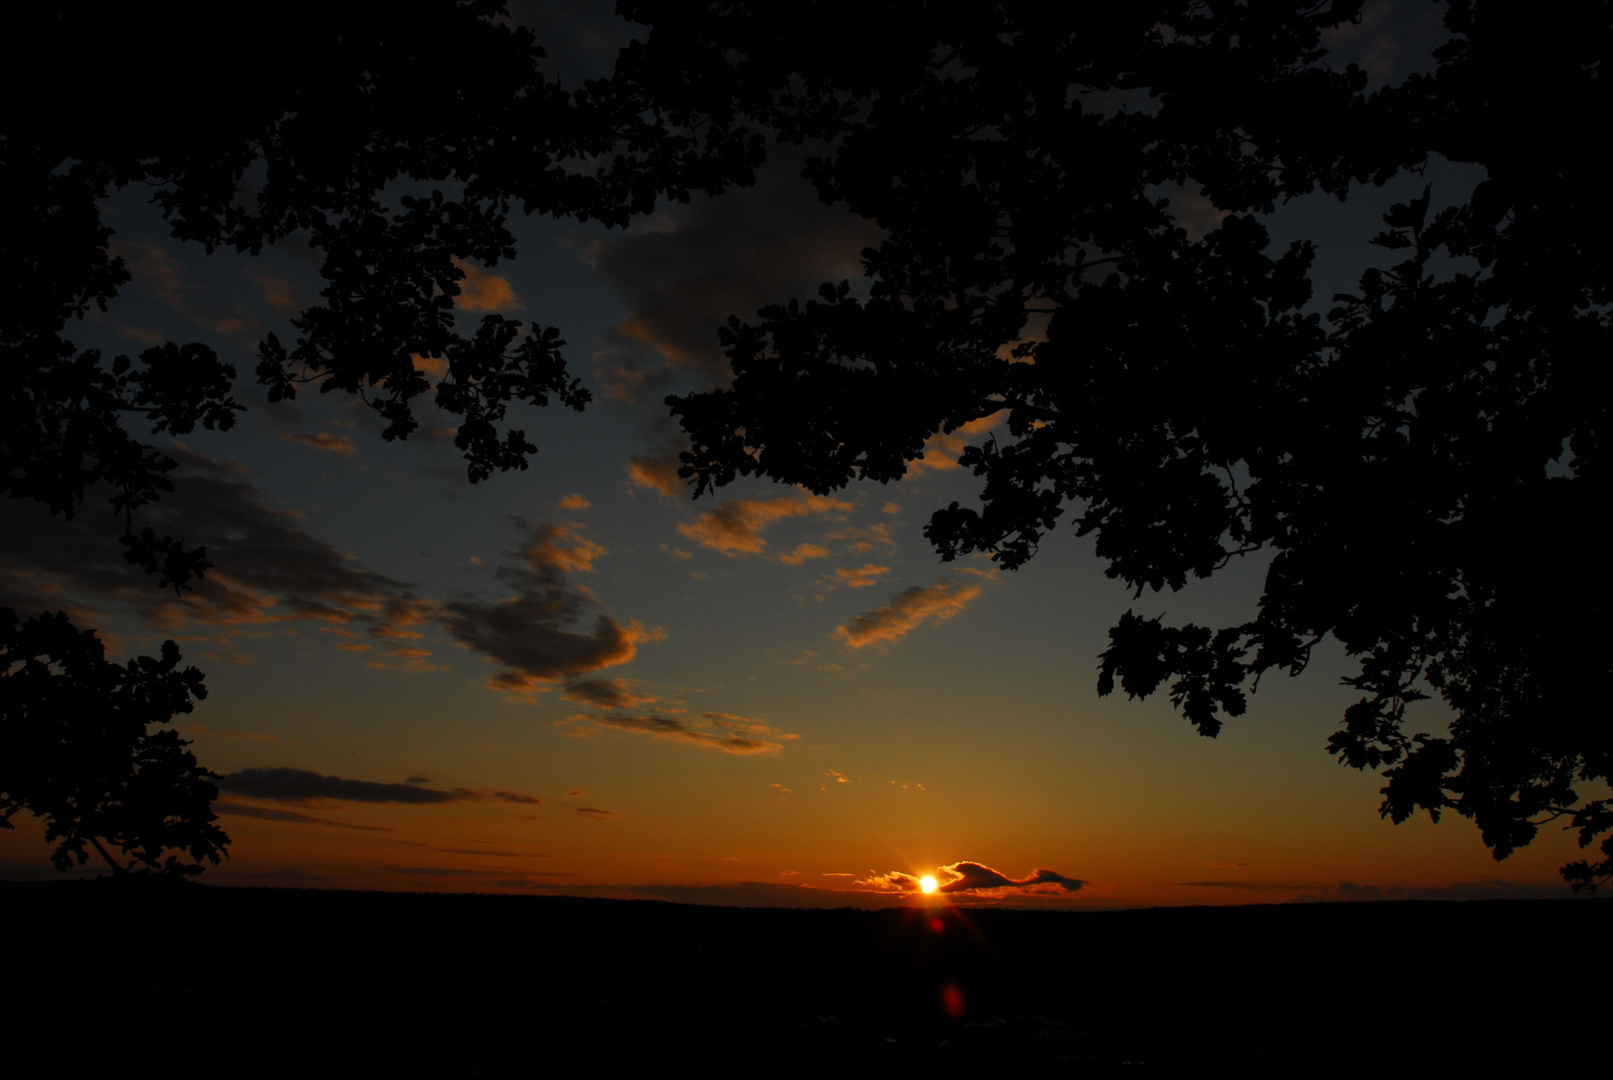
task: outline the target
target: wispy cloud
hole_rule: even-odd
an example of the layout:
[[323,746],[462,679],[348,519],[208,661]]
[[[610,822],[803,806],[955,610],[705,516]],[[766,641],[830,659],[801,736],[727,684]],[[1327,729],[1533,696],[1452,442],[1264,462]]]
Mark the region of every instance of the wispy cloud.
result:
[[879,583],[879,579],[890,572],[890,567],[871,564],[866,564],[859,568],[836,568],[835,577],[839,583],[851,588],[869,587]]
[[377,782],[345,778],[292,767],[246,768],[216,777],[215,782],[220,789],[251,798],[296,804],[348,803],[427,805],[472,801],[504,802],[525,805],[541,805],[540,798],[514,791],[467,788],[441,789],[430,787],[422,777],[411,777],[401,783]]
[[[970,580],[958,575],[949,575],[928,586],[914,586],[899,592],[885,605],[852,619],[835,632],[851,648],[889,645],[922,625],[937,625],[955,617],[980,595],[982,588],[978,580]],[[961,571],[982,579],[990,576],[977,571]]]
[[852,503],[827,497],[797,494],[766,500],[730,500],[703,514],[697,520],[678,525],[682,534],[708,548],[731,556],[761,553],[767,546],[761,534],[768,526],[780,520],[803,515],[852,511]]
[[777,754],[782,750],[784,742],[797,738],[760,720],[710,711],[694,719],[667,712],[649,711],[638,712],[612,711],[604,713],[579,713],[557,724],[574,737],[586,737],[609,731],[641,735],[736,755],[748,756]]
[[828,549],[814,543],[802,543],[789,553],[779,557],[779,562],[788,566],[799,566],[809,560],[828,557],[831,553]]
[[358,451],[352,440],[347,436],[325,433],[286,432],[279,435],[283,440],[300,444],[322,452],[332,453],[346,457],[355,456]]
[[562,690],[562,697],[577,703],[604,709],[629,709],[659,701],[656,695],[633,693],[632,684],[628,680],[617,678],[587,678],[570,680]]
[[284,823],[317,825],[372,832],[391,832],[395,830],[379,826],[350,823],[279,808],[258,806],[221,799],[211,805],[217,814],[245,817]]

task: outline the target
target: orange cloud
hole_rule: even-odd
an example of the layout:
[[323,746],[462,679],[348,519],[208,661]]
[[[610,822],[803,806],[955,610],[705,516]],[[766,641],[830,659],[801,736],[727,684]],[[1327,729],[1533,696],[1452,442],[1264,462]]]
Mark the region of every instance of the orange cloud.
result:
[[790,553],[780,557],[779,560],[782,564],[790,566],[798,566],[809,560],[827,557],[830,553],[827,549],[819,545],[810,543],[803,543]]
[[926,441],[920,455],[907,463],[909,476],[916,476],[925,471],[948,471],[959,467],[958,460],[972,437],[983,434],[995,427],[1004,415],[1004,411],[1000,411],[965,423],[952,432],[937,432]]
[[634,456],[629,458],[628,469],[630,480],[636,486],[647,488],[669,497],[675,497],[679,494],[680,482],[678,475],[679,461],[676,455]]
[[603,546],[580,535],[579,531],[569,526],[544,523],[533,528],[533,542],[519,553],[533,566],[541,566],[568,572],[592,572],[594,560],[609,553]]
[[703,515],[695,521],[678,525],[680,532],[704,546],[731,556],[761,553],[767,546],[760,533],[774,522],[801,515],[852,511],[852,503],[827,497],[791,495],[769,500],[729,500]]
[[[447,374],[449,367],[447,359],[442,357],[427,357],[412,353],[411,357],[412,365],[415,370],[425,375],[439,378]],[[451,434],[458,429],[450,429]]]
[[611,712],[602,714],[584,713],[571,716],[557,724],[574,737],[588,737],[604,731],[616,731],[637,734],[742,756],[772,756],[782,751],[782,743],[774,740],[791,740],[797,736],[780,731],[759,720],[719,713],[705,713],[699,720],[689,721],[681,717],[659,712],[636,713]]
[[854,554],[866,553],[878,547],[896,547],[891,525],[883,523],[877,523],[866,528],[849,526],[824,537],[829,540],[850,540],[846,550]]
[[981,592],[981,585],[960,581],[953,577],[944,577],[931,585],[911,587],[900,592],[886,605],[853,619],[837,629],[836,634],[851,648],[860,648],[871,645],[882,646],[896,641],[923,624],[935,625],[959,615]]
[[356,446],[351,439],[345,436],[326,433],[283,433],[280,437],[286,441],[295,442],[323,452],[327,452],[349,457],[357,454]]
[[579,494],[574,494],[563,497],[559,502],[559,506],[565,509],[572,510],[580,510],[589,508],[592,504],[588,499]]
[[835,575],[841,583],[851,588],[859,588],[872,586],[878,583],[880,577],[890,572],[890,567],[866,564],[860,568],[837,568]]
[[454,305],[461,310],[476,312],[492,312],[521,308],[520,304],[508,279],[467,262],[455,259],[453,264],[466,275],[460,283],[460,293]]

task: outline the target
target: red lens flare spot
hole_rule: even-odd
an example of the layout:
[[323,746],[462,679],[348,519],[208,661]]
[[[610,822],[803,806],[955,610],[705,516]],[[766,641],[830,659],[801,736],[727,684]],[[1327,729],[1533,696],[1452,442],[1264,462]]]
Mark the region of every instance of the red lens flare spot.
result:
[[939,934],[945,930],[945,924],[939,916],[933,916],[929,921],[929,926],[932,931]]
[[965,1000],[963,992],[956,983],[945,983],[940,989],[941,1002],[944,1013],[952,1020],[959,1020],[965,1014]]

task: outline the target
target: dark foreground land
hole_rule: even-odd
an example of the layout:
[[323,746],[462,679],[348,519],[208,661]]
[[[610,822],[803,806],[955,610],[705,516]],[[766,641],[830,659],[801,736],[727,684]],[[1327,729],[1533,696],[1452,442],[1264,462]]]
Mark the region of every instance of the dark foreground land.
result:
[[102,1065],[118,1076],[137,1063],[170,1076],[286,1077],[925,1076],[1271,1076],[1598,1075],[1609,1057],[1613,904],[1603,900],[1369,903],[1083,913],[971,910],[941,914],[923,910],[827,911],[733,909],[586,899],[215,888],[149,888],[78,882],[0,885],[9,1056],[34,1046],[69,1076]]

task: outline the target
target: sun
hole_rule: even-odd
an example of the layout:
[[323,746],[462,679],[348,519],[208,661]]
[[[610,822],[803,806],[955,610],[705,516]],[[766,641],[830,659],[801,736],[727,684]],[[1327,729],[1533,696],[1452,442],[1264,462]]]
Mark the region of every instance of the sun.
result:
[[920,879],[921,890],[926,894],[935,892],[938,886],[935,878],[930,876],[925,876]]

